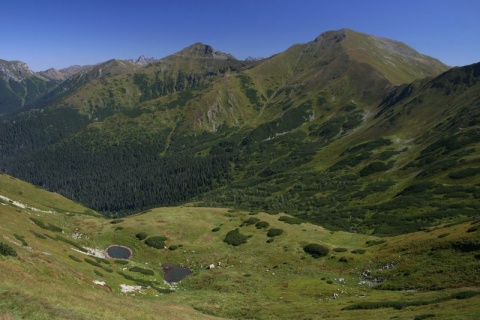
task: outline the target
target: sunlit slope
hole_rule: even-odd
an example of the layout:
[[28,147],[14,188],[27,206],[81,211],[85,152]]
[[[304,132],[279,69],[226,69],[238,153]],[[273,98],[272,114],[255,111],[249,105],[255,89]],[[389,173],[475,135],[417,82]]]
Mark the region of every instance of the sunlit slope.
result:
[[[286,319],[300,315],[314,319],[335,318],[348,319],[354,316],[361,319],[396,316],[402,320],[425,314],[433,314],[440,319],[455,316],[465,319],[474,319],[477,313],[479,280],[475,270],[478,265],[479,245],[478,223],[471,222],[424,231],[406,236],[380,238],[345,232],[332,232],[284,215],[255,214],[227,209],[186,207],[160,208],[122,219],[108,220],[77,204],[2,174],[1,178],[0,242],[10,245],[17,253],[17,257],[1,256],[0,312],[9,318],[90,318],[202,319],[217,316],[227,318]],[[111,244],[125,245],[132,249],[133,257],[125,264],[115,259],[92,257],[80,252],[82,248],[100,253]],[[173,287],[164,284],[160,265],[170,263],[191,267],[194,273]],[[146,233],[147,237],[164,236],[166,248],[154,249],[137,238],[138,233]],[[314,258],[302,249],[311,242],[330,249],[325,257]],[[224,243],[228,233],[236,229],[245,237],[245,243],[234,246]],[[142,287],[133,292],[122,294],[122,285]],[[405,307],[391,309],[385,302]]]

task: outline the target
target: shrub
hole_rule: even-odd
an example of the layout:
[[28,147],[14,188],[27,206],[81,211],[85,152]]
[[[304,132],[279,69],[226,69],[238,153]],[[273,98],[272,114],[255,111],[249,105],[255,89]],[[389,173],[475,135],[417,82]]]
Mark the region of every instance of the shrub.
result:
[[244,235],[239,232],[239,229],[234,229],[236,230],[232,230],[227,233],[223,241],[228,244],[232,245],[233,246],[238,246],[246,242],[248,238],[248,236]]
[[69,255],[69,259],[70,258],[75,261],[78,262],[82,262],[81,259],[78,258],[72,255]]
[[347,258],[343,257],[342,256],[339,260],[339,262],[348,263],[348,262]]
[[154,236],[145,240],[145,244],[146,244],[149,246],[159,249],[161,249],[165,247],[165,240],[168,239],[162,236]]
[[267,236],[271,238],[274,237],[281,235],[283,232],[283,230],[281,229],[271,228],[273,229],[269,229],[268,233],[267,231]]
[[140,232],[136,234],[135,237],[139,240],[141,241],[146,239],[148,236],[149,235],[145,232]]
[[122,265],[128,265],[129,262],[126,260],[115,260],[114,263]]
[[17,253],[15,249],[9,245],[5,243],[1,243],[0,241],[0,254],[6,256],[17,256]]
[[135,266],[131,268],[130,267],[129,271],[134,272],[143,273],[141,274],[148,275],[154,275],[154,271],[152,270],[142,268]]
[[60,234],[63,230],[60,228],[56,226],[51,224],[45,225],[44,222],[38,219],[34,218],[30,218],[31,221],[39,227],[43,229],[55,232],[60,232]]
[[32,230],[29,231],[36,236],[38,238],[43,239],[47,239],[47,237],[42,234],[36,232]]
[[443,238],[451,234],[447,232],[448,233],[443,233],[439,235],[438,234],[438,238]]
[[369,246],[373,246],[385,243],[387,241],[383,240],[370,240],[366,241],[366,244]]
[[14,234],[14,237],[21,242],[23,246],[28,247],[28,243],[25,241],[24,236],[18,235],[19,234]]
[[389,169],[393,166],[393,163],[385,163],[381,161],[374,161],[362,169],[359,173],[360,176],[363,177],[370,175],[374,173],[385,171]]
[[258,229],[265,229],[269,227],[269,223],[264,221],[257,221],[259,222],[255,223],[255,227]]
[[119,219],[115,219],[117,220],[113,220],[109,223],[114,224],[116,224],[121,223],[125,220]]
[[278,219],[278,220],[284,222],[288,224],[300,224],[304,222],[302,220],[295,217],[285,216],[283,216]]
[[96,267],[100,267],[101,269],[101,264],[96,261],[92,260],[88,258],[84,258],[84,261]]
[[473,226],[475,227],[471,227],[468,229],[467,230],[468,233],[477,231],[478,229],[479,231],[479,227],[477,226]]
[[94,273],[99,276],[102,277],[104,277],[104,275],[100,272],[96,270],[94,270]]
[[249,218],[243,222],[243,225],[247,225],[246,226],[254,224],[260,221],[259,220],[259,219],[255,217],[251,217]]
[[328,248],[322,245],[314,243],[310,243],[312,244],[308,244],[305,246],[303,248],[304,251],[312,256],[312,257],[317,258],[325,256],[328,254],[329,250]]
[[266,240],[266,243],[271,243],[275,240],[272,238],[270,238]]
[[364,249],[357,249],[350,251],[355,254],[363,254],[367,251]]
[[420,314],[422,315],[418,315],[414,317],[414,320],[421,320],[429,318],[431,318],[435,317],[435,314]]
[[178,246],[176,245],[171,245],[171,247],[170,245],[168,249],[172,251],[176,250],[177,248],[178,250]]
[[218,232],[220,229],[220,227],[216,227],[211,230],[213,232]]
[[339,247],[338,248],[334,248],[333,251],[336,252],[347,252],[348,250],[347,248]]

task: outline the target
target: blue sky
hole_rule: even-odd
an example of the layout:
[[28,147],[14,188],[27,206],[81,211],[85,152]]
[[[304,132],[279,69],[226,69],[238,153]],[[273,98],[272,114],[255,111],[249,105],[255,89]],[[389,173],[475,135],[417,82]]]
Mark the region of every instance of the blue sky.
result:
[[93,64],[113,58],[122,59],[135,58],[142,54],[159,58],[166,56],[199,41],[211,45],[216,49],[232,54],[242,60],[249,56],[266,57],[284,50],[294,44],[311,41],[322,32],[344,28],[401,41],[411,46],[419,52],[430,55],[449,65],[465,65],[480,61],[480,0],[406,0],[402,1],[380,0],[298,0],[294,1],[274,0],[223,0],[168,0],[95,0],[72,1],[68,0],[20,0],[3,2],[0,8],[0,59],[25,61],[35,72],[53,67],[61,68],[76,64]]

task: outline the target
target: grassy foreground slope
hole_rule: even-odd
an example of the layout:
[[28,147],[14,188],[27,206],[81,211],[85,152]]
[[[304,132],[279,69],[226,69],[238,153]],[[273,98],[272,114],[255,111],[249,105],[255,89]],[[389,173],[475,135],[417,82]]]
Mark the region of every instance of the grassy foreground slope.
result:
[[[38,319],[66,318],[85,319],[109,319],[130,318],[153,319],[198,319],[219,317],[238,319],[291,319],[357,318],[362,319],[385,318],[407,319],[433,317],[441,319],[473,319],[478,315],[480,302],[479,289],[480,223],[470,222],[394,237],[382,238],[339,231],[335,232],[279,214],[252,213],[218,208],[201,208],[189,207],[159,208],[121,219],[109,220],[80,205],[6,175],[0,175],[0,242],[14,249],[18,256],[0,256],[0,314],[7,319],[27,318]],[[175,286],[164,283],[160,265],[167,263],[189,266],[194,273]],[[132,249],[133,257],[126,262],[100,257],[103,250],[112,244],[126,245]],[[330,249],[326,257],[314,258],[302,249],[309,243],[319,244]],[[149,237],[163,236],[165,249],[155,249],[136,237],[141,231]],[[235,246],[224,243],[225,236],[237,228],[240,235],[246,236],[245,243]],[[97,257],[86,255],[82,250],[97,253]],[[122,287],[134,290],[122,293]]]

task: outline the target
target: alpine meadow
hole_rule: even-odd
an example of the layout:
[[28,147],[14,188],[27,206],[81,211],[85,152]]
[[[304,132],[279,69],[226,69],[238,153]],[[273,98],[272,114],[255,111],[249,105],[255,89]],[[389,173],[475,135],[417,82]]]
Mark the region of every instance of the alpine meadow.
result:
[[346,29],[323,32],[311,42],[298,44],[267,58],[240,60],[205,43],[196,43],[162,59],[110,60],[103,63],[34,72],[24,62],[0,60],[0,309],[1,319],[474,319],[480,315],[480,63],[454,68],[421,53],[401,42]]

